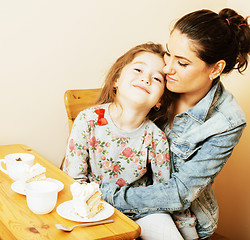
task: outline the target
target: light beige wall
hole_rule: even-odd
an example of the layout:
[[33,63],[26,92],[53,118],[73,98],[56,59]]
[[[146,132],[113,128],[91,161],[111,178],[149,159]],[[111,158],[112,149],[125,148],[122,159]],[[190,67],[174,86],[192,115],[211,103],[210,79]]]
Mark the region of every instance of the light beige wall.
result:
[[249,109],[250,99],[249,91],[250,87],[250,70],[249,68],[243,77],[236,73],[231,74],[223,80],[225,87],[231,91],[237,99],[244,111],[248,122],[248,124],[244,131],[239,143],[236,147],[232,155],[217,178],[215,179],[214,188],[220,211],[219,224],[217,232],[222,234],[228,237],[232,240],[237,240],[239,239],[246,240],[250,239],[250,189],[249,185],[250,183],[250,162],[249,153],[250,131],[249,121],[250,119],[250,107]]
[[[250,156],[249,158],[250,128],[249,124],[250,118],[250,96],[249,92],[250,88],[250,68],[242,76],[236,72],[235,72],[226,77],[223,81],[225,87],[231,91],[234,95],[243,109],[248,120],[248,124],[244,131],[241,139],[239,143],[236,147],[232,155],[222,171],[218,176],[215,181],[214,187],[216,195],[220,208],[219,226],[217,232],[221,233],[233,240],[246,240],[250,239],[250,186],[249,188],[250,180]],[[236,0],[238,1],[228,0],[228,7],[234,8],[245,16],[250,15],[250,2],[245,0]]]
[[27,0],[9,0],[0,2],[0,79],[1,83],[0,94],[0,144],[22,143],[29,146],[58,166],[63,158],[68,135],[67,119],[63,99],[64,93],[67,89],[100,87],[104,79],[105,73],[116,58],[133,46],[142,42],[153,41],[165,44],[168,37],[170,22],[187,12],[202,8],[210,8],[216,10],[224,6],[226,1],[207,1],[193,0],[189,1],[179,0],[171,2],[164,0],[76,0],[45,0],[41,1]]
[[[175,1],[157,0],[48,0],[39,1],[29,0],[9,0],[0,2],[0,79],[1,83],[0,94],[0,145],[22,143],[29,146],[58,166],[63,158],[68,135],[67,118],[62,97],[67,89],[100,87],[108,69],[115,59],[128,49],[136,44],[148,41],[158,42],[165,44],[168,38],[171,22],[186,13],[197,9],[206,8],[216,11],[227,6],[233,6],[245,14],[249,14],[249,3],[245,0],[212,0],[208,1],[200,0],[179,0]],[[248,151],[250,131],[248,125],[241,140],[229,162],[216,180],[215,187],[220,207],[220,219],[218,231],[225,234],[232,239],[250,239],[250,223],[249,219],[250,213],[249,170]],[[224,81],[226,85],[235,95],[246,114],[250,120],[249,103],[250,76],[248,71],[243,77],[238,74],[229,75]]]

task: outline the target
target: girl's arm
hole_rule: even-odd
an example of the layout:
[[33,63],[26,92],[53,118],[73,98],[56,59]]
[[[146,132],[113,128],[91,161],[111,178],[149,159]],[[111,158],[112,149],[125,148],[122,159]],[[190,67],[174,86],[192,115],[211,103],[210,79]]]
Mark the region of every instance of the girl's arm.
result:
[[157,130],[157,135],[156,139],[153,139],[153,146],[157,146],[154,148],[152,148],[153,151],[149,153],[149,158],[152,157],[150,160],[151,164],[151,167],[153,175],[153,182],[156,183],[165,183],[169,180],[170,176],[170,170],[169,147],[167,139],[165,133],[159,130],[159,133]]
[[82,111],[77,117],[74,122],[71,133],[69,138],[67,147],[66,151],[66,155],[63,167],[63,171],[65,172],[76,180],[81,181],[86,181],[88,177],[88,160],[89,156],[88,153],[87,134],[89,134],[85,131],[87,130],[87,124]]
[[213,181],[224,165],[231,154],[235,146],[239,140],[245,125],[240,125],[240,126],[231,130],[211,136],[196,153],[193,157],[181,165],[179,172],[173,173],[170,180],[164,184],[163,183],[151,185],[147,187],[120,187],[114,184],[103,183],[102,187],[103,199],[107,201],[123,212],[137,209],[141,212],[145,209],[150,208],[157,209],[161,209],[169,212],[187,209],[191,204],[194,199],[196,199],[206,186]]

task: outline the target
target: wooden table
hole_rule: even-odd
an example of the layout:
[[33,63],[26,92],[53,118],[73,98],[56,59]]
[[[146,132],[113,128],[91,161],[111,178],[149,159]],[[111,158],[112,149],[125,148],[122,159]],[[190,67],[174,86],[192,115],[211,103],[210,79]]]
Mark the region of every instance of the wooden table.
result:
[[64,189],[60,192],[59,192],[57,204],[55,208],[51,213],[43,215],[37,215],[31,212],[27,206],[26,197],[12,191],[11,186],[13,180],[0,170],[0,239],[3,240],[31,240],[42,239],[61,240],[65,239],[69,240],[78,240],[82,239],[86,240],[91,239],[132,239],[137,238],[140,234],[140,226],[116,209],[114,214],[110,218],[115,219],[114,223],[96,226],[77,228],[70,232],[64,232],[55,228],[55,224],[59,223],[70,226],[77,224],[78,223],[63,218],[58,215],[56,211],[56,207],[63,202],[73,199],[70,190],[70,185],[75,181],[70,177],[50,162],[27,146],[19,144],[15,145],[8,145],[0,146],[0,158],[4,158],[4,156],[8,154],[21,152],[35,154],[35,163],[37,162],[46,168],[46,176],[50,178],[54,178],[64,183]]

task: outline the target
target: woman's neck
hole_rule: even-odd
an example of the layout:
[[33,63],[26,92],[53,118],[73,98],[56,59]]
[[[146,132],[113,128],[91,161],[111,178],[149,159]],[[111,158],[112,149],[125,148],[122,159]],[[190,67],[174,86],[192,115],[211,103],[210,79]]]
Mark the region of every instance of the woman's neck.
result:
[[191,99],[186,99],[184,96],[183,98],[181,94],[180,96],[176,102],[175,101],[174,114],[175,115],[185,112],[195,106],[197,102],[195,101],[188,101]]
[[114,123],[120,130],[125,131],[132,131],[136,129],[142,124],[146,117],[148,113],[148,111],[143,111],[143,109],[138,109],[133,107],[127,106],[121,106],[120,104],[116,103],[112,103],[109,107],[109,113],[111,118]]
[[174,115],[184,112],[192,108],[202,99],[203,99],[211,88],[212,84],[212,81],[211,84],[206,87],[206,88],[204,87],[203,91],[194,92],[188,93],[181,93],[176,101],[174,109]]
[[173,106],[172,116],[170,122],[170,128],[172,128],[175,116],[181,113],[185,112],[195,106],[197,102],[192,101],[188,101],[188,99],[187,99],[181,95],[179,95],[177,99],[176,98]]

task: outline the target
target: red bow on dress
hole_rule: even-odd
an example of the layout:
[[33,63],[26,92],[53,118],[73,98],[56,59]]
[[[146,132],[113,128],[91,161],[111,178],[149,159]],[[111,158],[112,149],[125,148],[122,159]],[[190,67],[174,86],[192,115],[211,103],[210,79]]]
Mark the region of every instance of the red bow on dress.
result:
[[108,122],[106,118],[104,118],[105,109],[98,109],[96,110],[95,111],[95,112],[98,116],[97,125],[101,125],[99,126],[103,125],[106,125]]

